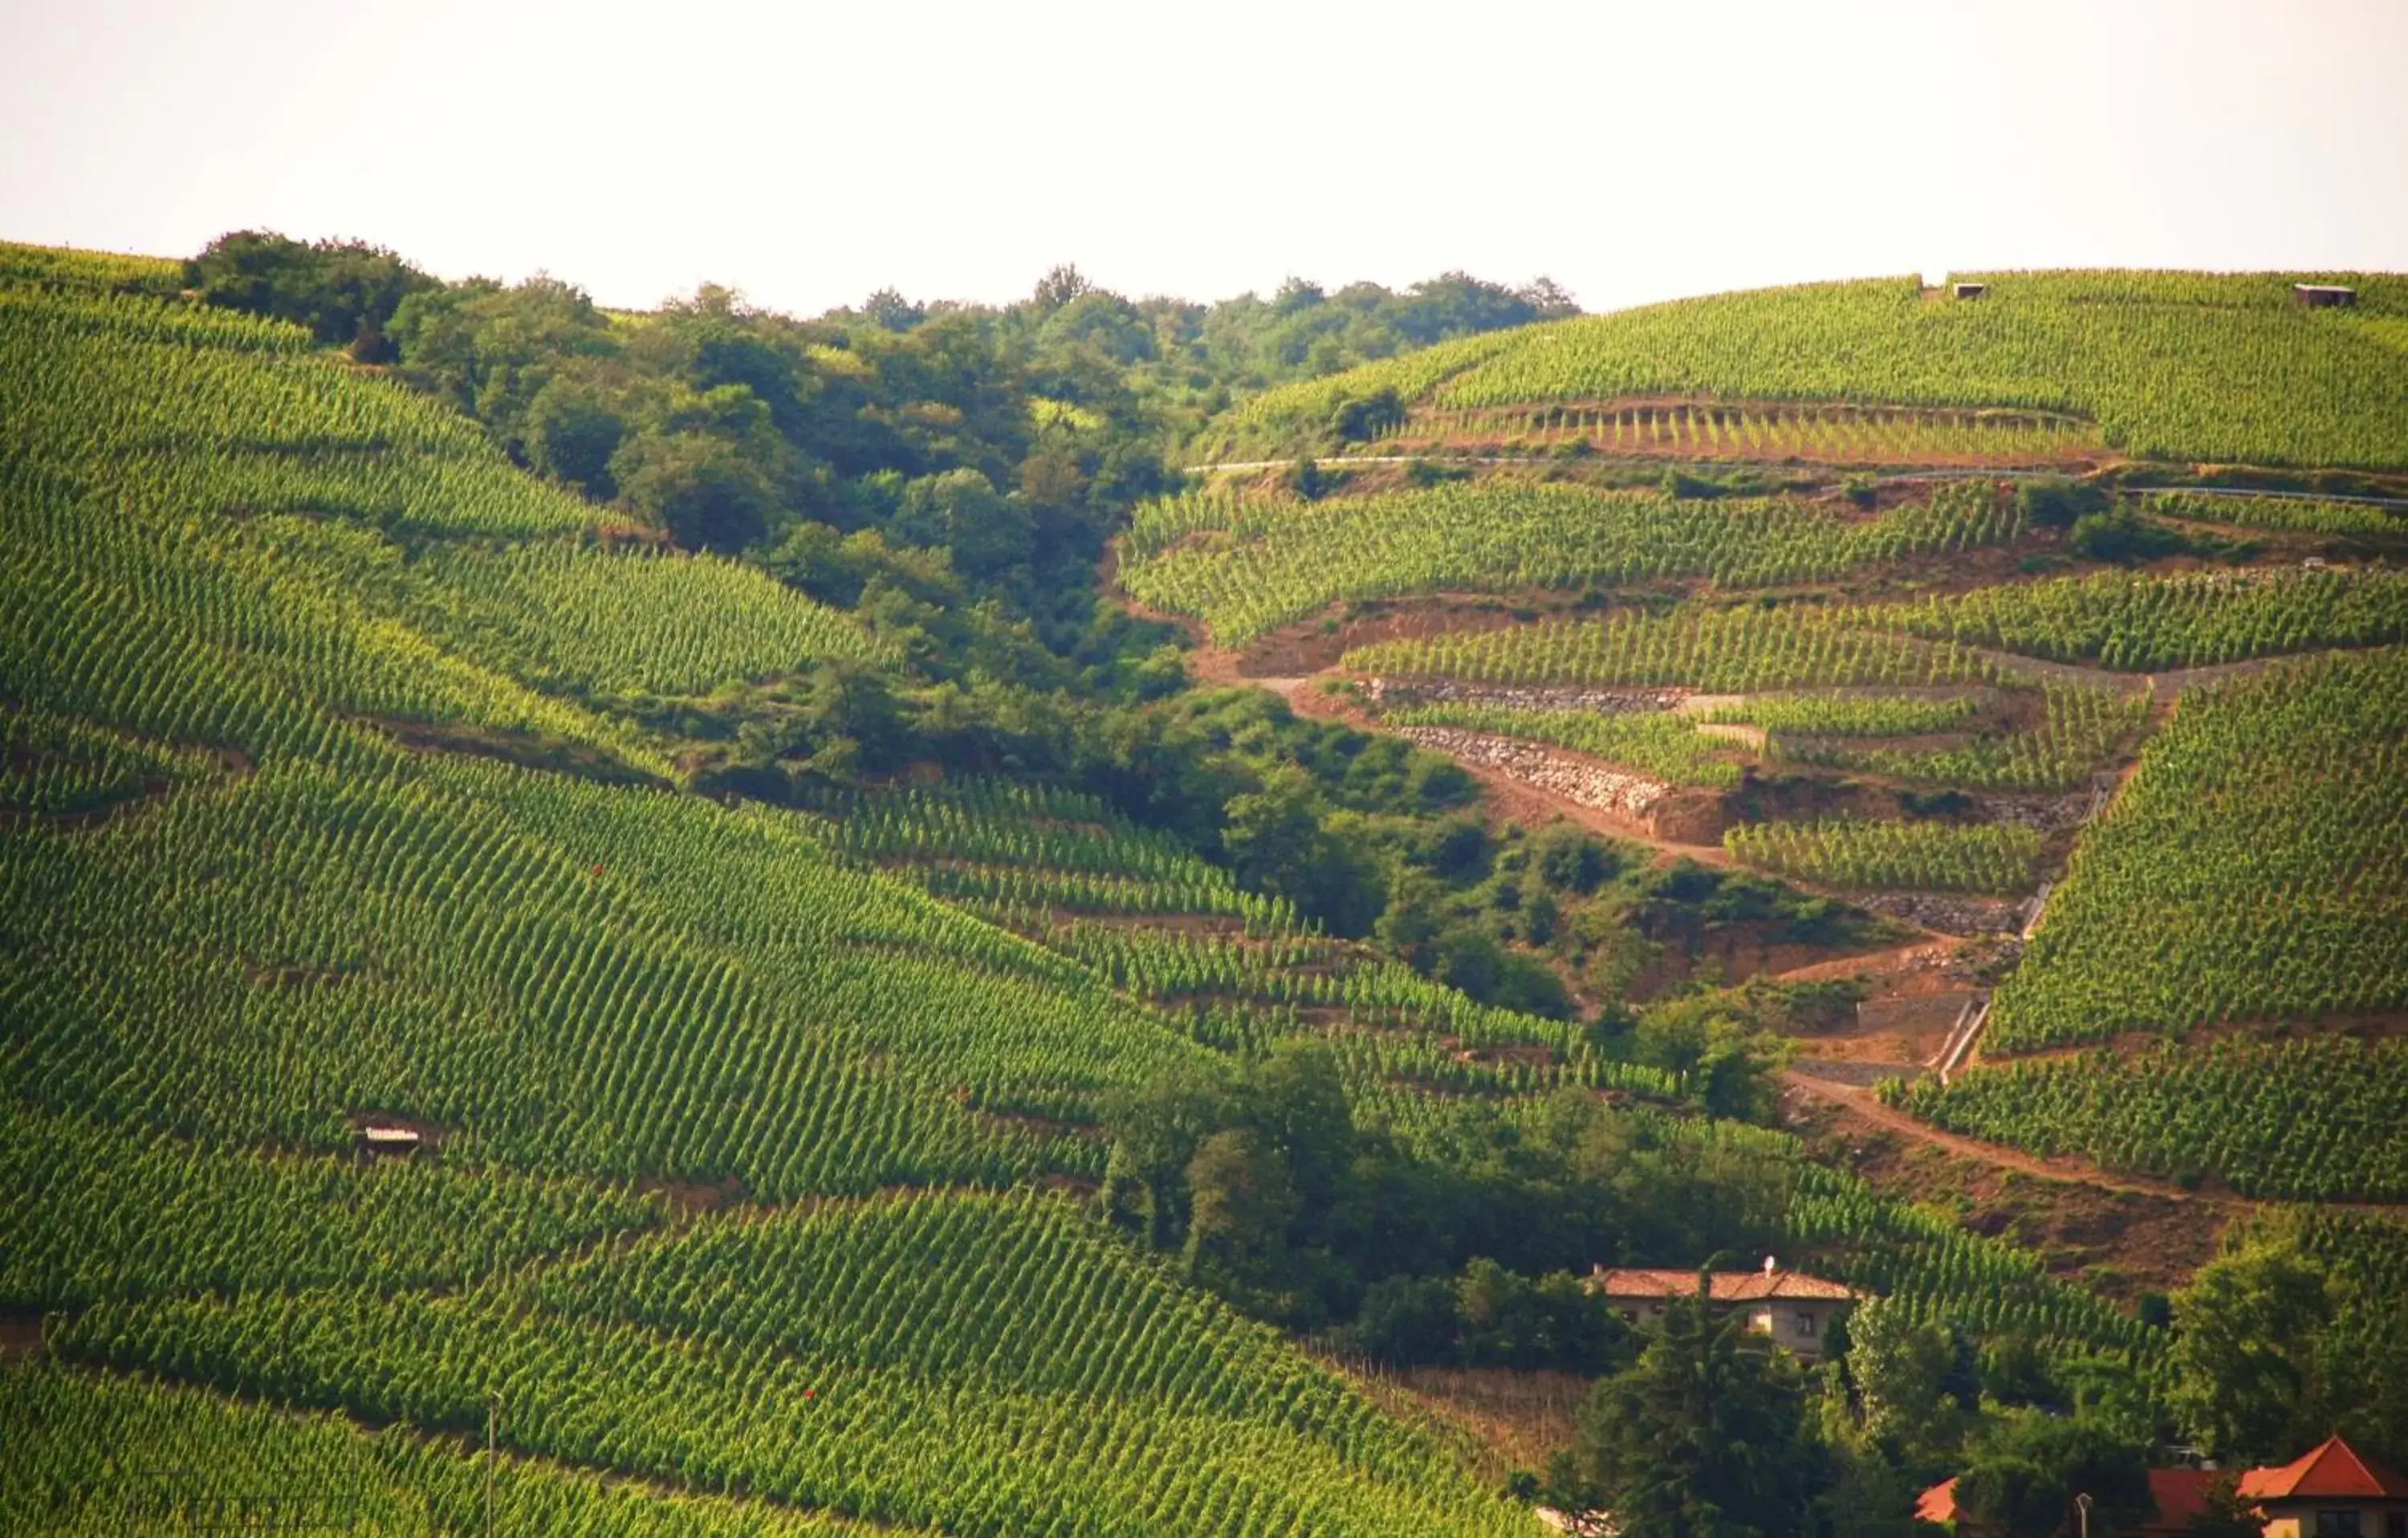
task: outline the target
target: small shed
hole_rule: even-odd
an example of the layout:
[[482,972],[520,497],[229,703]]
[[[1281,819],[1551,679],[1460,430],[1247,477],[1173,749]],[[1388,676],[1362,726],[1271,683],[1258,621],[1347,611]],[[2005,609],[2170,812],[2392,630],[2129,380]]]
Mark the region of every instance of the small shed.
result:
[[2357,303],[2357,292],[2353,287],[2328,284],[2296,283],[2292,286],[2295,301],[2304,308],[2350,308]]
[[368,1123],[358,1129],[359,1146],[369,1156],[410,1155],[416,1152],[423,1143],[422,1133],[407,1127]]
[[1953,297],[1959,300],[1969,300],[1982,297],[1986,294],[1987,286],[1986,282],[1961,281],[1952,284]]

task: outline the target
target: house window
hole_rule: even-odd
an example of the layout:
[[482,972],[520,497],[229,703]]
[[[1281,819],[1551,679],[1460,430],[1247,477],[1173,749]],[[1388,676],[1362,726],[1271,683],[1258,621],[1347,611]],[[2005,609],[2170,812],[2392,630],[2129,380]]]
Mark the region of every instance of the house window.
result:
[[2408,1538],[2408,1513],[2395,1512],[2386,1516],[2386,1538]]
[[1814,1337],[1817,1332],[1817,1316],[1813,1313],[1801,1311],[1796,1315],[1796,1332],[1801,1337]]
[[2320,1511],[2315,1514],[2315,1538],[2362,1538],[2360,1513],[2355,1510],[2345,1511]]

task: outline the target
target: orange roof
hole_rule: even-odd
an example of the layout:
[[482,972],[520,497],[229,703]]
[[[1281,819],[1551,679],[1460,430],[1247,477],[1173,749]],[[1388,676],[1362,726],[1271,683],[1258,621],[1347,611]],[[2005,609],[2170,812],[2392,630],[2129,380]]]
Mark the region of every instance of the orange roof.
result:
[[1957,1515],[1954,1493],[1958,1481],[1953,1477],[1925,1491],[1918,1499],[1914,1515],[1920,1521],[1943,1525],[1954,1522]]
[[2351,1498],[2408,1500],[2408,1479],[2355,1451],[2338,1434],[2287,1465],[2249,1471],[2239,1481],[2239,1494],[2255,1502]]
[[[1846,1286],[1792,1271],[1713,1272],[1710,1278],[1710,1298],[1716,1301],[1813,1300],[1845,1301],[1856,1295]],[[1697,1289],[1697,1272],[1669,1269],[1610,1269],[1599,1267],[1592,1271],[1591,1287],[1611,1298],[1669,1299],[1694,1296]]]
[[2190,1468],[2151,1468],[2145,1472],[2156,1514],[2139,1529],[2144,1534],[2186,1532],[2205,1511],[2207,1492],[2219,1474],[2212,1470]]

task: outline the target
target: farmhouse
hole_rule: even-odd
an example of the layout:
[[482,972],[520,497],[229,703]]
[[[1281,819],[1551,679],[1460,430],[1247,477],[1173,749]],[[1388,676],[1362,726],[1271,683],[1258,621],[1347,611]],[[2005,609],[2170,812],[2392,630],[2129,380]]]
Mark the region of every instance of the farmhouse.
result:
[[[2267,1538],[2408,1538],[2408,1478],[2362,1455],[2337,1435],[2287,1465],[2245,1471],[2237,1479],[2237,1495],[2254,1505]],[[2135,1531],[2167,1538],[2188,1531],[2206,1510],[2210,1490],[2227,1475],[2205,1468],[2150,1469],[2147,1478],[2156,1511]],[[1961,1516],[1956,1502],[1956,1479],[1925,1490],[1914,1508],[1917,1519],[1951,1529],[1962,1538],[1982,1538],[1987,1530]]]
[[2340,285],[2296,283],[2292,286],[2295,301],[2305,308],[2346,308],[2356,305],[2358,295],[2354,288]]
[[[1830,1326],[1850,1309],[1857,1295],[1843,1285],[1794,1271],[1783,1271],[1769,1256],[1760,1271],[1712,1272],[1708,1280],[1708,1300],[1725,1311],[1745,1309],[1751,1330],[1764,1335],[1808,1361],[1818,1358]],[[1660,1317],[1670,1301],[1697,1293],[1698,1273],[1680,1270],[1614,1269],[1597,1267],[1588,1280],[1590,1289],[1602,1295],[1626,1322],[1634,1324]]]

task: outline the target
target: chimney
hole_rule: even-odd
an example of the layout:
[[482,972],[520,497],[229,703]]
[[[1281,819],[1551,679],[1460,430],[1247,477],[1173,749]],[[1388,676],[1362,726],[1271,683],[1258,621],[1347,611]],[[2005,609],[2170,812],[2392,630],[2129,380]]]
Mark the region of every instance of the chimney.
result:
[[1764,1273],[1769,1277],[1774,1274],[1776,1268],[1775,1258],[1769,1256],[1765,1259],[1763,1267]]

